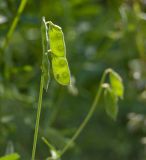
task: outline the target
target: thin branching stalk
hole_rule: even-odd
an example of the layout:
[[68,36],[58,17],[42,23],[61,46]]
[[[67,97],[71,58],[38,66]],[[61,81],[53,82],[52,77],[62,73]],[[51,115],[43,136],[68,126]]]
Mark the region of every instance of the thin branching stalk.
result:
[[61,152],[60,157],[65,153],[70,146],[76,139],[82,131],[88,122],[91,118],[93,114],[95,111],[97,105],[99,101],[102,91],[103,88],[102,85],[104,83],[106,76],[110,71],[110,69],[107,69],[103,74],[102,78],[99,85],[99,88],[96,95],[91,107],[91,108],[88,113],[87,115],[77,130],[71,139],[66,145]]
[[44,76],[43,75],[41,76],[40,89],[39,95],[38,106],[36,120],[36,122],[34,136],[33,146],[32,153],[32,160],[36,160],[35,159],[36,148],[38,135],[39,125],[40,119],[42,104],[42,98],[43,94],[44,80]]
[[3,52],[9,43],[10,40],[14,32],[19,20],[22,13],[26,5],[27,1],[28,0],[21,0],[21,2],[18,9],[17,13],[13,21],[7,34],[5,39],[4,40],[2,44],[2,49],[1,47],[2,52],[3,54]]

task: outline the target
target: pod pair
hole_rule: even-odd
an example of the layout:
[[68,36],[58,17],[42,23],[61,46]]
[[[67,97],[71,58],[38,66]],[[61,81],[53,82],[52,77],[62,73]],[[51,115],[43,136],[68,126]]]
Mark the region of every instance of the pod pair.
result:
[[[48,54],[50,54],[52,67],[53,72],[55,80],[60,84],[63,85],[69,85],[70,83],[70,72],[66,56],[66,48],[64,39],[64,35],[62,31],[61,27],[58,26],[54,24],[50,21],[46,23],[44,16],[42,19],[42,25],[41,29],[42,35],[43,56],[42,63],[42,71],[44,75],[44,78],[46,82],[45,88],[47,89],[50,77],[49,72],[49,66]],[[49,28],[48,30],[47,24],[49,24]],[[50,45],[50,50],[49,47],[49,43]]]

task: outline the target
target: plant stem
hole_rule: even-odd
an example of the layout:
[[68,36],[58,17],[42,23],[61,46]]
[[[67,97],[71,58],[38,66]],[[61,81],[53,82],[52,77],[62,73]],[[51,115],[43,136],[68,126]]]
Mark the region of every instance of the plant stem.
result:
[[17,13],[12,23],[12,25],[11,25],[9,30],[7,34],[5,39],[4,40],[2,44],[2,46],[1,50],[4,51],[7,46],[14,31],[17,25],[21,15],[26,5],[27,1],[28,0],[21,0],[21,2],[18,9]]
[[102,77],[100,82],[98,91],[97,92],[94,100],[90,110],[89,111],[87,115],[77,130],[71,139],[66,145],[61,152],[60,157],[65,153],[70,146],[72,144],[82,131],[92,116],[95,110],[100,98],[102,91],[102,84],[104,83],[106,75],[110,72],[110,69],[106,69],[108,70],[105,70]]
[[42,137],[42,139],[44,142],[48,147],[49,148],[52,150],[56,151],[56,148],[55,150],[54,146],[51,145],[45,137]]
[[41,76],[40,89],[39,95],[38,106],[36,120],[35,130],[34,137],[33,145],[32,154],[32,160],[35,160],[35,156],[37,141],[39,127],[40,117],[42,105],[42,98],[43,94],[44,80],[44,76],[43,75]]

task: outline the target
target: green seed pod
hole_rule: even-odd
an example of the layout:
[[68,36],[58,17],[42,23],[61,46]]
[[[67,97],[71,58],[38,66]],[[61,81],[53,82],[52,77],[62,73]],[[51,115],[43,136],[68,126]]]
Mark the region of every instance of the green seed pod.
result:
[[42,43],[43,49],[42,64],[42,70],[44,78],[44,87],[47,91],[48,88],[48,86],[50,79],[49,68],[50,68],[48,56],[48,28],[45,21],[45,19],[43,16],[42,21],[41,29]]
[[58,57],[65,57],[66,55],[66,49],[64,39],[64,37],[61,27],[58,26],[54,24],[50,21],[48,22],[49,24],[49,33],[50,43],[50,47],[52,54],[53,54]]
[[48,47],[48,40],[49,42],[48,37],[48,28],[46,24],[45,17],[42,17],[41,31],[42,42],[43,50],[43,54],[47,53]]
[[67,59],[63,57],[54,57],[53,55],[52,60],[52,67],[54,76],[57,82],[61,84],[62,85],[69,85],[70,83],[70,73],[68,65]]
[[50,46],[50,50],[48,50],[52,58],[52,67],[54,76],[57,82],[61,84],[62,85],[69,85],[70,83],[70,71],[68,65],[68,63],[66,57],[66,49],[64,39],[64,35],[61,28],[58,26],[54,24],[50,21],[46,23],[49,23],[49,34]]

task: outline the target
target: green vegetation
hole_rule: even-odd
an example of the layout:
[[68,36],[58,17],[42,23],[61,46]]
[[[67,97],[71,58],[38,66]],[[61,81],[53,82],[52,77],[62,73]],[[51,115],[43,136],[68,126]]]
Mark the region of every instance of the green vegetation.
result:
[[69,1],[63,0],[45,1],[37,0],[34,4],[34,1],[21,0],[1,0],[0,5],[0,40],[1,38],[0,47],[0,115],[0,160],[31,160],[37,160],[44,159],[51,160],[68,159],[73,160],[77,159],[92,160],[102,159],[129,160],[144,160],[146,155],[145,148],[145,115],[146,111],[145,106],[146,93],[145,88],[145,46],[146,24],[145,11],[146,5],[144,1],[119,1],[73,0]]
[[12,153],[14,154],[7,155],[1,158],[0,159],[1,160],[19,160],[20,158],[20,156],[16,153]]

